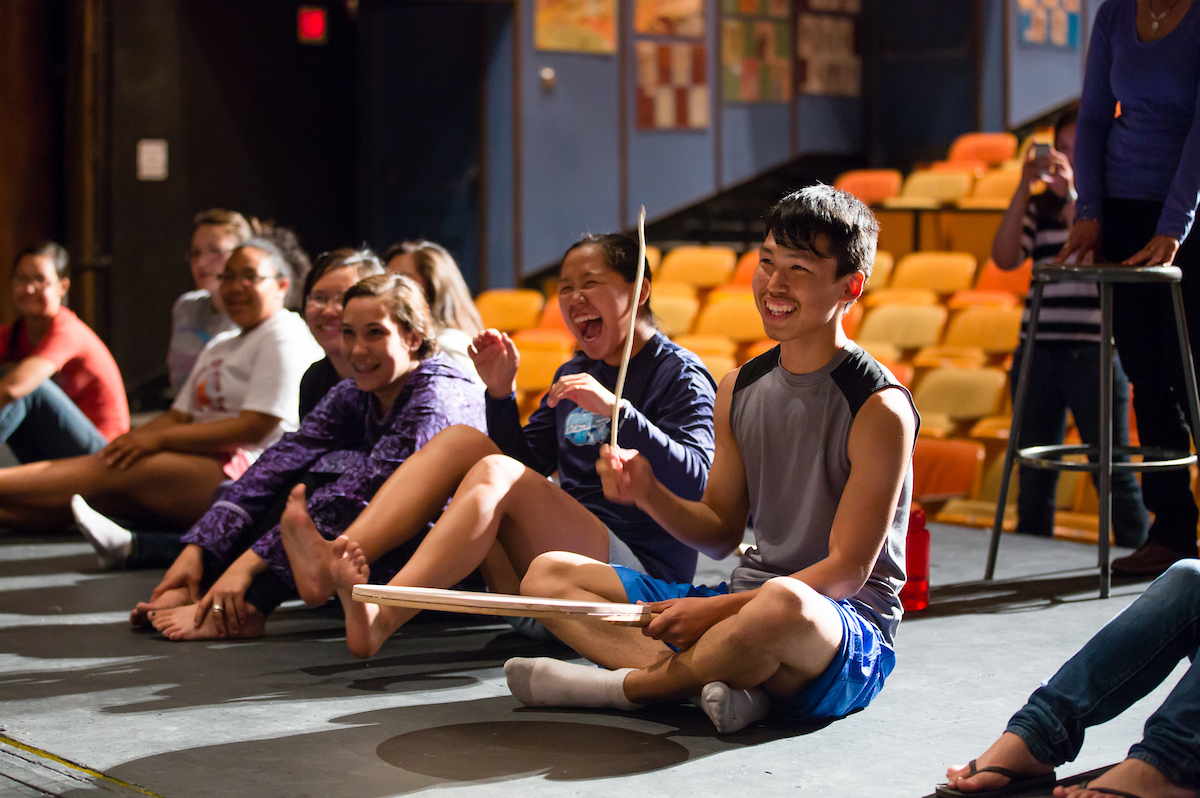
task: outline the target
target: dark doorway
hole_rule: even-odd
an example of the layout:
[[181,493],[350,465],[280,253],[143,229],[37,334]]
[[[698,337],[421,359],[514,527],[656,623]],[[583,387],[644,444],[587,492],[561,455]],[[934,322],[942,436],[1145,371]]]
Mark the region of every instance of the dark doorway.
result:
[[468,284],[474,291],[480,288],[482,193],[486,165],[482,156],[485,126],[483,97],[488,58],[505,16],[512,14],[509,4],[435,1],[379,3],[364,6],[360,70],[363,75],[362,228],[372,243],[381,248],[402,240],[426,237],[447,247],[459,263]]

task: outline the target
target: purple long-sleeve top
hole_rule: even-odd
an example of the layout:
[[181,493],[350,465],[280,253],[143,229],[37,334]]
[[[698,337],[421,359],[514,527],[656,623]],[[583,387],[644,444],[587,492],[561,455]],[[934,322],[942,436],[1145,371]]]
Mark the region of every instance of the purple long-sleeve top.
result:
[[[1156,232],[1183,241],[1193,223],[1200,191],[1200,3],[1193,3],[1173,32],[1153,42],[1139,41],[1136,22],[1137,0],[1107,0],[1097,11],[1087,58],[1075,144],[1076,219],[1101,219],[1103,197],[1164,202]],[[1121,106],[1121,117],[1114,119],[1117,101]]]
[[[410,376],[389,412],[381,416],[377,397],[359,390],[350,378],[337,384],[302,422],[298,430],[284,436],[252,465],[182,538],[185,544],[198,544],[225,566],[239,555],[234,542],[249,531],[257,518],[308,471],[339,475],[310,494],[307,507],[317,529],[329,540],[338,536],[357,518],[385,480],[411,455],[445,427],[464,424],[486,432],[483,390],[441,353],[422,361]],[[277,525],[253,544],[251,548],[289,586],[295,585]]]

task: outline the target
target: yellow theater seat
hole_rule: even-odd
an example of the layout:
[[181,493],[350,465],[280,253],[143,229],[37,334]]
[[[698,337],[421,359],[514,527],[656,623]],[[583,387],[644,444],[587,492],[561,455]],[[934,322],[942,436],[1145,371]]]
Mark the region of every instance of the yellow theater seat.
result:
[[687,245],[672,249],[664,255],[656,278],[664,281],[686,283],[697,287],[706,288],[714,287],[728,282],[737,261],[737,254],[729,247],[711,246],[695,246]]
[[485,328],[493,328],[509,333],[538,326],[540,322],[545,298],[541,292],[530,289],[494,289],[482,292],[475,300],[476,307],[480,314]]
[[[885,305],[873,309],[866,314],[858,330],[858,340],[891,344],[900,350],[915,349],[937,343],[946,320],[947,310],[942,306]],[[869,348],[874,356],[879,357]]]
[[882,207],[890,209],[936,209],[953,202],[968,194],[974,182],[974,176],[971,172],[952,170],[915,170],[905,181],[900,195],[882,200]]
[[1000,406],[1007,377],[1003,370],[996,368],[943,368],[931,371],[921,379],[914,393],[914,402],[922,416],[922,433],[934,437],[943,437],[965,432],[975,420],[995,414]]
[[752,295],[748,292],[738,295],[731,295],[719,301],[709,302],[701,311],[695,323],[694,332],[700,335],[720,335],[725,336],[738,343],[746,343],[756,341],[766,337],[762,321]]
[[659,329],[665,334],[673,338],[689,332],[699,309],[699,300],[692,294],[659,293],[663,285],[654,285],[651,292],[650,307],[658,322]]
[[918,288],[927,289],[939,294],[951,294],[957,291],[971,288],[974,281],[977,263],[974,255],[964,252],[916,252],[905,256],[897,263],[891,281],[891,288]]
[[874,291],[888,286],[895,262],[891,253],[884,250],[877,250],[871,273],[865,287],[866,292]]

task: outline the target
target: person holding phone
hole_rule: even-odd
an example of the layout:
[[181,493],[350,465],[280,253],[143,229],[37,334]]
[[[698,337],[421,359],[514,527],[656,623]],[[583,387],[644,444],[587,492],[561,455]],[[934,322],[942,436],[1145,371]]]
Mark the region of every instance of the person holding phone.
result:
[[[1099,445],[1100,403],[1096,389],[1100,366],[1100,306],[1097,285],[1089,283],[1062,282],[1045,284],[1019,442],[1020,447],[1063,442],[1069,409],[1086,445]],[[1029,151],[1021,179],[994,239],[991,254],[999,269],[1015,269],[1028,257],[1040,264],[1052,260],[1062,248],[1075,212],[1076,196],[1073,177],[1073,159],[1078,109],[1063,111],[1054,124],[1054,145],[1039,143]],[[1021,466],[1019,476],[1017,532],[1047,537],[1053,535],[1058,472]],[[1149,523],[1139,484],[1132,472],[1117,471],[1112,474],[1113,522],[1116,544],[1134,549],[1143,543]],[[1129,383],[1118,353],[1114,352],[1113,398],[1114,402],[1113,439],[1117,447],[1129,444],[1128,408],[1130,397]],[[1014,395],[1023,346],[1028,345],[1028,325],[1031,286],[1010,382]],[[1033,193],[1039,183],[1045,190]]]

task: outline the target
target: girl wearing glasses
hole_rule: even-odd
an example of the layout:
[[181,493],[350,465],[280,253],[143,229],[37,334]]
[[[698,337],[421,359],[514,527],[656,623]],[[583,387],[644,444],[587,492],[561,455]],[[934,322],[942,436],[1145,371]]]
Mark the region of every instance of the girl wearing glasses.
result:
[[67,251],[58,243],[46,242],[24,249],[15,260],[12,282],[13,304],[19,318],[0,329],[0,407],[0,442],[6,442],[18,460],[24,463],[92,454],[129,429],[129,412],[121,374],[107,347],[91,329],[63,304],[70,285]]
[[[241,329],[218,336],[205,349],[170,411],[146,425],[116,438],[97,454],[0,469],[0,526],[28,529],[55,529],[71,523],[71,495],[77,494],[107,513],[144,523],[188,527],[209,508],[213,491],[227,478],[236,478],[267,447],[298,425],[297,397],[301,374],[321,354],[301,318],[283,309],[283,299],[289,284],[290,270],[277,248],[268,241],[250,239],[234,251],[221,275],[219,293],[230,317]],[[121,557],[136,559],[140,552],[123,551]]]

